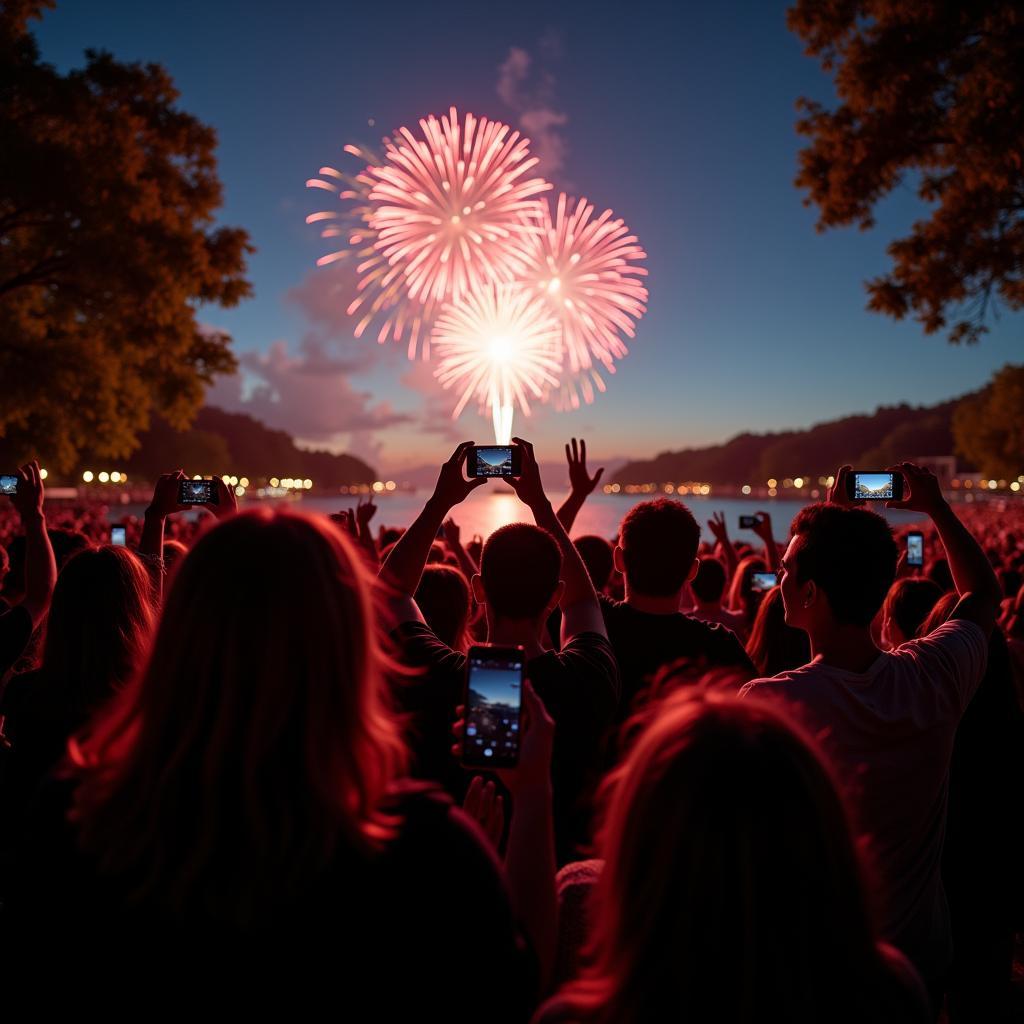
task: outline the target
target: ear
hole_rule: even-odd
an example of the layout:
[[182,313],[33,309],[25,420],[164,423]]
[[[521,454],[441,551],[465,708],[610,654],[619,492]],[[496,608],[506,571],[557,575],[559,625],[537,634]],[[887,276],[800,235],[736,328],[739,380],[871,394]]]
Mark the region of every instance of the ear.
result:
[[478,605],[482,606],[486,604],[486,596],[483,585],[482,577],[479,573],[472,576],[470,583],[474,599]]
[[623,551],[620,545],[616,545],[613,551],[613,563],[614,567],[619,573],[624,575],[624,560]]
[[804,608],[810,608],[814,606],[823,595],[813,580],[807,580],[801,587],[802,604]]
[[698,571],[700,563],[700,558],[696,556],[690,568],[685,582],[688,583],[694,579]]

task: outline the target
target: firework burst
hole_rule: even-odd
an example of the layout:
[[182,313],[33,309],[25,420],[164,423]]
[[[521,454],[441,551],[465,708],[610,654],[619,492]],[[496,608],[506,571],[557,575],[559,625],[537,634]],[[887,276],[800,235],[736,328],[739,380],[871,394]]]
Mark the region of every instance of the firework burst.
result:
[[467,113],[463,124],[454,106],[446,117],[420,119],[421,139],[404,127],[385,143],[385,160],[366,169],[374,182],[368,197],[373,208],[368,224],[376,234],[375,247],[385,257],[389,271],[403,274],[410,298],[425,303],[450,301],[458,304],[463,296],[516,280],[523,272],[534,235],[538,233],[543,204],[536,197],[553,186],[541,179],[524,177],[538,160],[529,156],[529,140],[504,124]]
[[344,147],[345,152],[360,159],[364,165],[360,173],[354,174],[329,166],[321,167],[317,177],[306,181],[307,188],[324,190],[336,194],[341,204],[337,208],[314,212],[305,218],[308,224],[321,224],[320,237],[331,240],[340,247],[318,258],[317,265],[322,267],[344,260],[350,264],[357,279],[357,294],[347,305],[346,314],[358,318],[353,333],[358,339],[375,320],[379,323],[376,335],[378,343],[401,340],[408,330],[408,358],[415,359],[418,347],[423,358],[429,358],[429,331],[440,304],[432,300],[425,303],[410,299],[401,267],[390,267],[384,254],[377,247],[378,233],[370,224],[374,208],[369,198],[376,180],[368,174],[368,167],[380,163],[382,158],[367,147],[349,144]]
[[518,287],[493,285],[465,297],[460,304],[446,304],[433,327],[433,345],[440,364],[434,374],[446,390],[455,387],[462,391],[452,415],[456,419],[472,399],[476,398],[482,411],[489,407],[493,417],[496,443],[506,444],[510,441],[514,409],[518,406],[526,415],[530,414],[530,397],[540,400],[552,388],[558,389],[561,358],[558,323],[553,319],[541,299]]
[[565,403],[578,408],[580,391],[585,401],[592,402],[595,390],[606,390],[599,368],[615,373],[614,361],[629,352],[621,336],[635,337],[635,322],[646,312],[647,290],[641,280],[648,272],[636,262],[646,258],[646,253],[621,219],[614,219],[610,208],[594,219],[594,206],[581,198],[571,210],[565,193],[559,194],[554,220],[548,202],[543,203],[542,231],[534,236],[524,280],[543,300],[560,325],[565,357],[565,378],[558,397]]

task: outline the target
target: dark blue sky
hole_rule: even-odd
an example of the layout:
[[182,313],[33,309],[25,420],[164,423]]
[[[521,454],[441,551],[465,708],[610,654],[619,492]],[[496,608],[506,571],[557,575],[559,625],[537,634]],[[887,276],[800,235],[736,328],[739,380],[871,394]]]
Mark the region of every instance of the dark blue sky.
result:
[[[757,430],[793,427],[901,401],[931,403],[979,386],[1000,365],[1019,356],[1021,317],[1005,316],[979,348],[961,348],[867,312],[862,281],[887,269],[885,246],[922,211],[908,190],[887,200],[871,233],[848,230],[819,235],[792,182],[796,169],[795,99],[803,93],[827,98],[830,84],[785,28],[784,4],[747,3],[361,3],[160,3],[64,0],[36,29],[44,57],[63,69],[79,65],[86,47],[106,48],[123,60],[160,61],[175,77],[183,107],[216,128],[226,200],[222,220],[248,228],[258,249],[249,266],[256,295],[235,310],[204,309],[203,321],[230,331],[247,366],[242,396],[236,382],[218,388],[217,399],[237,407],[248,397],[254,413],[313,442],[350,446],[388,468],[432,459],[454,436],[442,419],[450,397],[424,399],[430,376],[420,369],[411,376],[399,353],[346,336],[344,319],[331,314],[330,278],[312,265],[325,248],[303,216],[324,204],[303,187],[321,165],[339,162],[346,141],[376,142],[384,132],[450,106],[514,122],[518,115],[497,96],[498,69],[514,45],[530,53],[535,71],[550,75],[548,105],[569,118],[560,133],[569,153],[552,182],[624,217],[648,251],[650,306],[629,355],[597,404],[570,415],[546,412],[515,425],[546,446],[585,432],[598,455],[644,455]],[[456,432],[486,443],[489,429],[469,410]]]

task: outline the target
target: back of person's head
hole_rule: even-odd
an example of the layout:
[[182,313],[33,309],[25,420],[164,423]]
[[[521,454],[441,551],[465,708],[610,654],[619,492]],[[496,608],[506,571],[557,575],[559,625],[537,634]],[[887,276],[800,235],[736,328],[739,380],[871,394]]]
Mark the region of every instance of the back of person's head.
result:
[[499,617],[520,620],[535,619],[545,611],[558,585],[561,571],[561,551],[551,533],[532,525],[515,522],[500,528],[490,535],[483,548],[480,565],[480,573],[487,602],[493,614]]
[[58,569],[62,569],[74,555],[93,546],[88,537],[80,531],[57,528],[47,530]]
[[690,510],[681,502],[664,498],[637,504],[623,519],[620,529],[619,542],[622,552],[622,565],[626,582],[630,589],[642,595],[661,597],[672,596],[681,590],[693,570],[693,566],[700,540],[700,529]]
[[766,564],[762,556],[751,554],[745,556],[738,562],[729,588],[728,601],[729,608],[746,613],[748,625],[754,617],[763,595],[762,591],[755,589],[753,577],[755,573],[768,571]]
[[958,594],[953,590],[942,595],[936,602],[920,627],[917,633],[918,637],[925,637],[947,621],[960,599]]
[[326,521],[290,511],[259,508],[221,522],[198,540],[174,577],[146,667],[71,750],[79,779],[73,815],[83,848],[97,859],[100,872],[131,878],[134,897],[173,916],[225,920],[242,926],[299,896],[342,848],[369,851],[392,835],[395,823],[381,808],[389,785],[405,771],[406,751],[388,701],[386,674],[392,667],[380,644],[372,578],[354,544]]
[[427,557],[427,564],[445,564],[448,556],[447,548],[439,541],[435,540],[431,545]]
[[890,638],[901,642],[915,638],[922,625],[935,605],[943,595],[938,585],[928,578],[904,578],[895,581],[887,594],[882,609],[883,619],[891,621],[899,633]]
[[468,649],[469,641],[467,630],[471,609],[471,599],[470,586],[461,570],[447,565],[429,564],[425,567],[415,594],[415,599],[427,623],[440,640],[451,648],[464,652]]
[[947,559],[942,557],[933,560],[929,565],[926,571],[926,577],[936,583],[944,593],[955,589],[955,583]]
[[802,539],[791,568],[800,584],[812,580],[825,595],[834,618],[840,624],[867,627],[881,607],[895,576],[898,551],[891,529],[884,518],[864,509],[821,503],[803,508],[793,521],[793,536]]
[[721,562],[715,557],[702,557],[697,572],[691,583],[691,589],[698,600],[705,604],[712,604],[720,601],[726,584],[726,571]]
[[785,608],[780,587],[776,586],[766,592],[757,612],[746,648],[748,654],[761,676],[771,676],[794,669],[808,663],[811,659],[810,643],[806,632],[788,625],[785,621]]
[[584,563],[596,591],[601,592],[606,585],[613,569],[613,547],[605,538],[595,535],[586,535],[575,539],[574,544]]
[[809,738],[775,707],[720,694],[682,691],[664,700],[611,779],[597,850],[606,860],[595,894],[589,966],[567,993],[586,1021],[722,1021],[783,1020],[797,1023],[881,1019],[863,1012],[862,993],[877,989],[882,968],[861,867],[844,806],[824,761]]
[[62,713],[80,723],[133,675],[145,653],[154,623],[152,583],[140,559],[126,547],[108,546],[80,551],[68,560],[58,575],[46,623],[41,669],[51,684],[51,694],[61,694]]

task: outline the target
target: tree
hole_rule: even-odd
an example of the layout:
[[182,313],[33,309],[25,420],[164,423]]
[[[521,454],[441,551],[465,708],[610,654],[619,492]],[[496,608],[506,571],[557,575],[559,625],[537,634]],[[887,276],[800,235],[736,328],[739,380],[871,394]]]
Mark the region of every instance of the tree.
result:
[[788,24],[826,71],[834,71],[838,106],[831,110],[804,97],[797,105],[803,112],[796,129],[812,141],[801,153],[796,186],[807,191],[806,204],[818,207],[818,230],[857,223],[864,230],[874,225],[874,206],[900,184],[911,184],[930,210],[908,236],[890,243],[891,271],[866,283],[869,309],[900,319],[912,313],[928,335],[949,327],[950,342],[977,342],[999,300],[1013,311],[1024,306],[1024,13],[1019,0],[937,0],[927,3],[892,0],[798,0],[788,12]]
[[232,305],[251,292],[244,275],[249,236],[242,229],[212,226],[223,197],[214,155],[216,140],[213,130],[175,106],[178,95],[167,72],[159,65],[122,64],[108,54],[88,51],[86,67],[63,76],[42,61],[26,25],[44,6],[43,0],[7,0],[0,8],[0,393],[0,443],[5,465],[35,454],[57,468],[71,469],[82,450],[117,458],[129,455],[154,412],[180,427],[189,425],[214,374],[236,369],[226,334],[199,329],[196,304]]
[[953,432],[957,453],[976,465],[983,475],[999,478],[1015,478],[1024,471],[1024,365],[1007,365],[997,372],[988,386],[979,393],[965,398],[956,409],[953,419]]

